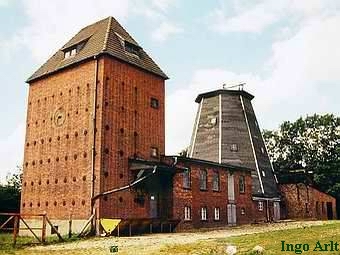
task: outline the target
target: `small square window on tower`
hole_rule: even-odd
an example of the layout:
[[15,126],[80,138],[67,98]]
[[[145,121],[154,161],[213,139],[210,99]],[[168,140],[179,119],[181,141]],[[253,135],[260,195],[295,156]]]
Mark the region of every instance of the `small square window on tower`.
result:
[[150,153],[151,157],[153,157],[157,158],[159,154],[158,150],[159,149],[155,147],[151,147],[151,149]]
[[239,151],[238,150],[238,145],[236,144],[231,144],[230,149],[230,151],[235,152]]
[[159,108],[159,103],[158,99],[154,98],[151,98],[150,105],[152,108],[157,109]]

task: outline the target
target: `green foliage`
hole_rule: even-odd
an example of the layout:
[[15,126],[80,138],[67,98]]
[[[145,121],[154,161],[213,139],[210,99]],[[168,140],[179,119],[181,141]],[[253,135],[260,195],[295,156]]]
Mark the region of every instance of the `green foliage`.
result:
[[[0,212],[18,212],[20,208],[21,184],[21,178],[22,172],[21,168],[18,167],[16,172],[11,175],[8,175],[6,179],[7,181],[8,182],[4,185],[0,185]],[[1,218],[0,221],[1,223]]]
[[309,171],[313,171],[314,180],[320,189],[333,195],[339,197],[340,195],[340,118],[331,114],[319,115],[315,114],[304,118],[300,118],[294,122],[285,121],[278,130],[271,131],[267,130],[264,131],[264,138],[276,172],[283,172],[292,169],[299,169],[303,168]]

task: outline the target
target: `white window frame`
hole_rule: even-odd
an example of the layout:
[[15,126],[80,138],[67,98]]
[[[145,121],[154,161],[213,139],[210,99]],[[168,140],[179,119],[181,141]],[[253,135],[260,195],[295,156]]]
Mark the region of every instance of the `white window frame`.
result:
[[219,221],[220,219],[220,208],[219,207],[215,207],[214,210],[214,220]]
[[71,53],[70,51],[66,51],[65,54],[64,58],[66,59],[70,57],[71,56],[70,52]]
[[184,220],[191,220],[191,207],[187,206],[185,206],[184,209]]
[[73,48],[70,53],[71,57],[72,56],[76,55],[77,51],[77,49],[75,48]]
[[258,209],[259,211],[263,211],[263,207],[264,207],[263,201],[258,201]]
[[207,220],[207,208],[206,207],[202,207],[201,210],[201,220],[205,220],[203,221]]
[[235,144],[231,144],[230,149],[230,151],[235,152],[239,151],[238,150],[238,144],[234,143]]

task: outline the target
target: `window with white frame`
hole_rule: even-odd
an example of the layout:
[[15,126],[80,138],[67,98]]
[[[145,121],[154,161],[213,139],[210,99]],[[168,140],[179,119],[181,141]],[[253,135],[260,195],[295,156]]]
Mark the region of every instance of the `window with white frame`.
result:
[[73,57],[72,56],[76,55],[77,51],[77,48],[76,47],[74,48],[69,49],[64,52],[64,56],[65,60],[67,58]]
[[263,201],[258,201],[258,209],[259,211],[263,211]]
[[202,207],[201,210],[201,220],[207,220],[207,208],[206,207]]
[[241,208],[241,215],[245,215],[245,208]]
[[238,145],[236,144],[231,144],[230,149],[230,151],[235,152],[239,151],[238,150]]
[[185,206],[184,211],[184,220],[191,220],[191,207],[187,206]]
[[220,220],[220,208],[219,207],[215,207],[214,210],[214,220]]

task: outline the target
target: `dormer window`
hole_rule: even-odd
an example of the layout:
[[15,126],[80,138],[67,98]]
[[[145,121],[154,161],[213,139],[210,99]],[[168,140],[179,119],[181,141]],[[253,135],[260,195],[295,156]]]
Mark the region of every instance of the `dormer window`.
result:
[[72,48],[70,49],[69,49],[65,51],[64,52],[64,58],[66,59],[74,56],[74,54],[75,56],[77,52],[77,48]]
[[131,43],[127,41],[124,41],[124,45],[125,51],[139,58],[139,55],[140,47]]
[[119,40],[126,53],[127,53],[135,57],[140,57],[140,51],[141,47],[137,45],[126,40],[119,33],[115,32],[115,33]]
[[80,52],[81,49],[83,49],[88,39],[84,40],[80,42],[75,45],[63,50],[64,52],[64,59],[67,59],[74,56],[79,52]]

